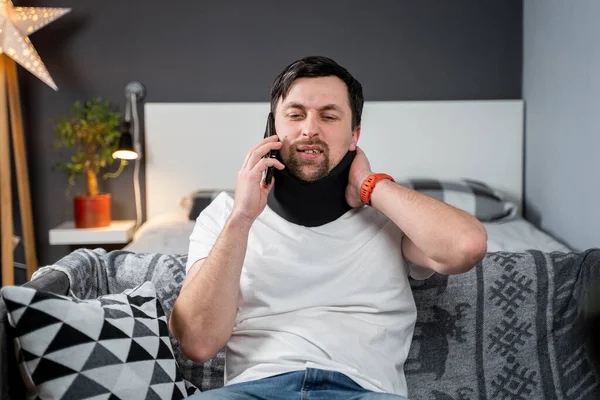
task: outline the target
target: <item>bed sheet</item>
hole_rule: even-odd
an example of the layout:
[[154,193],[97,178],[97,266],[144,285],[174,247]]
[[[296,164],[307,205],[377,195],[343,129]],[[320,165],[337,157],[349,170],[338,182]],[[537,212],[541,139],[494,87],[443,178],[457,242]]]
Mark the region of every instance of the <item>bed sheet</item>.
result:
[[[166,214],[145,223],[136,232],[132,242],[123,249],[135,252],[144,253],[154,252],[172,254],[188,254],[189,237],[193,229],[195,221],[191,221],[187,218],[187,214],[182,212],[178,214]],[[546,252],[558,251],[567,252],[572,250],[551,236],[538,229],[534,225],[522,218],[518,217],[505,221],[483,223],[488,233],[488,252],[506,251],[517,252],[532,249],[540,250]]]
[[484,223],[488,234],[488,252],[508,251],[509,252],[520,252],[532,249],[548,252],[557,251],[566,252],[573,251],[569,247],[559,241],[550,235],[538,229],[532,223],[522,218],[518,217],[507,221],[493,222]]
[[195,222],[188,219],[187,213],[178,213],[164,214],[142,224],[139,229],[135,232],[131,243],[124,247],[124,250],[140,253],[186,254],[188,253],[189,237],[192,232]]

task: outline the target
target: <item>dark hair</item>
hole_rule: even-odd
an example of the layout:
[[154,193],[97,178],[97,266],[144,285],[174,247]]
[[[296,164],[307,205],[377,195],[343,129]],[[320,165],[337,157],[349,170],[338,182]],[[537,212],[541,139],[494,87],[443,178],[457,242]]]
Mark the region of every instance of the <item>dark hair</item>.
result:
[[299,78],[308,77],[318,77],[335,76],[341,79],[347,85],[350,106],[352,113],[352,128],[353,130],[360,126],[364,99],[361,84],[344,68],[331,59],[323,56],[311,56],[300,59],[294,62],[285,68],[277,77],[273,83],[270,94],[271,100],[271,111],[275,112],[279,98],[285,99],[294,81]]

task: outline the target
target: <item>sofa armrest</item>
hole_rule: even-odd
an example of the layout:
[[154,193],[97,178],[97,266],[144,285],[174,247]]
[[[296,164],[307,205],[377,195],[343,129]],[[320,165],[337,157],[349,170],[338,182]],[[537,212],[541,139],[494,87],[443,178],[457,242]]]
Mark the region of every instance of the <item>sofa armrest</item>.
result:
[[[4,301],[0,298],[0,399],[7,400],[25,398],[25,388],[20,373],[15,355],[15,351],[11,329],[8,322],[7,311]],[[67,295],[69,290],[69,280],[67,275],[60,271],[52,271],[22,285],[30,288],[62,295]]]
[[68,277],[65,273],[61,271],[53,270],[31,281],[24,284],[23,287],[27,287],[38,290],[52,293],[60,295],[67,295],[69,291],[70,285]]

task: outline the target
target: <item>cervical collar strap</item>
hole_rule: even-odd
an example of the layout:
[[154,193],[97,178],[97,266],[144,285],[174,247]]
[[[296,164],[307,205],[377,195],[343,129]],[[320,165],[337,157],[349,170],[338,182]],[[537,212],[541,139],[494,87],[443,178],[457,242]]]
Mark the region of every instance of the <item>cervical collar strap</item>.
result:
[[320,226],[335,220],[351,209],[345,199],[345,191],[348,184],[349,171],[356,152],[350,150],[326,177],[313,182],[305,182],[292,175],[287,169],[282,170],[274,169],[275,182],[274,187],[269,194],[268,201],[269,207],[284,219],[295,224],[310,227]]

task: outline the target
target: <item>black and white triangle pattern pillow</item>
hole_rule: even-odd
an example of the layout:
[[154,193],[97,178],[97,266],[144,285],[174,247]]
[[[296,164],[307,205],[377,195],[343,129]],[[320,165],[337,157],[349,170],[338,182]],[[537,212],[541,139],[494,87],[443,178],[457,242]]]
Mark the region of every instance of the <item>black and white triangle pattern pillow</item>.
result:
[[[8,310],[8,319],[15,332],[15,345],[21,373],[29,393],[29,398],[53,399],[181,399],[187,397],[186,385],[178,369],[171,346],[166,318],[151,282],[147,282],[120,294],[107,295],[93,300],[79,300],[23,287],[4,287],[1,291]],[[189,392],[194,392],[196,388],[188,388]]]

